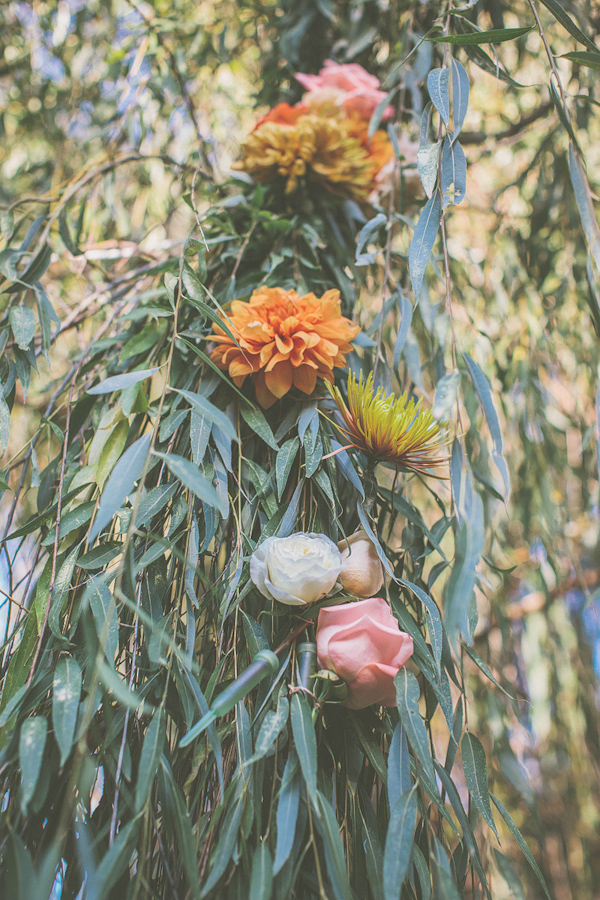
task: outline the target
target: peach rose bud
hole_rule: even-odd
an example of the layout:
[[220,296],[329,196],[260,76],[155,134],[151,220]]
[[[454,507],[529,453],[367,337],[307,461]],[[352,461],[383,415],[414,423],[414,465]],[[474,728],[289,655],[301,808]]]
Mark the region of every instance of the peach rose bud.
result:
[[374,545],[364,530],[359,530],[347,539],[338,543],[343,562],[339,578],[345,591],[362,598],[373,597],[382,587],[384,580],[383,568]]
[[387,706],[397,706],[394,678],[413,653],[413,638],[401,630],[386,601],[379,596],[359,601],[320,609],[316,636],[319,667],[333,671],[346,682],[348,689],[348,698],[343,705],[355,709],[361,709],[375,703]]

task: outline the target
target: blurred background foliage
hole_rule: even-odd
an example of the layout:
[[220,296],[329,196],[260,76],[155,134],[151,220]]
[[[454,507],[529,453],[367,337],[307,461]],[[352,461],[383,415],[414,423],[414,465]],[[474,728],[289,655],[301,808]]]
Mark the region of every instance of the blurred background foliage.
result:
[[[10,251],[40,247],[37,303],[46,311],[53,339],[36,338],[34,350],[10,345],[7,294],[0,295],[0,379],[12,410],[9,445],[1,461],[5,490],[0,502],[0,529],[5,535],[40,509],[40,492],[52,492],[68,404],[65,389],[81,352],[104,337],[109,358],[120,316],[127,310],[129,351],[119,353],[153,365],[165,360],[165,319],[133,313],[158,294],[164,273],[177,272],[184,243],[210,206],[217,209],[205,229],[218,235],[222,281],[269,268],[274,260],[239,259],[221,238],[228,226],[237,239],[250,227],[261,228],[261,195],[245,220],[235,212],[228,175],[240,143],[260,113],[281,99],[300,99],[294,71],[317,71],[326,57],[359,63],[381,77],[387,90],[399,85],[400,119],[411,138],[418,142],[427,71],[441,62],[442,46],[416,40],[437,22],[441,4],[392,0],[288,0],[279,3],[185,0],[138,2],[62,0],[10,2],[0,7],[0,198],[4,246],[0,270],[9,285],[14,279]],[[535,27],[527,35],[496,47],[453,47],[471,79],[471,98],[461,140],[468,160],[467,197],[446,222],[456,346],[472,356],[489,378],[500,418],[513,490],[508,504],[496,500],[498,480],[474,394],[465,391],[461,425],[491,526],[477,597],[480,617],[474,646],[499,680],[519,696],[513,704],[476,677],[469,682],[472,728],[485,738],[491,788],[502,800],[533,848],[554,900],[597,898],[600,881],[600,587],[597,399],[600,317],[597,273],[591,268],[568,167],[568,134],[539,31]],[[592,191],[597,190],[600,161],[598,65],[562,55],[588,50],[554,17],[551,4],[535,4],[562,82]],[[413,384],[433,401],[438,362],[432,331],[436,308],[444,303],[444,279],[430,278],[414,315],[409,348],[396,368],[392,362],[398,314],[390,308],[383,328],[393,386]],[[6,543],[0,563],[4,638],[8,640],[19,617],[19,603],[28,604],[44,559],[32,536]],[[536,24],[526,0],[482,0],[457,9],[453,30],[504,28]],[[485,849],[501,876],[493,881],[493,899],[544,896],[507,831],[502,846],[526,888],[514,887],[508,861]],[[342,265],[337,279],[359,295],[360,323],[368,329],[380,308],[383,270],[381,251],[356,289]],[[600,25],[600,7],[580,0],[559,4],[593,44]],[[396,223],[389,248],[396,280],[407,289],[408,228]],[[413,217],[425,198],[414,169],[404,170],[401,214]],[[423,491],[422,515],[431,522],[431,504]],[[23,467],[23,449],[38,441]],[[406,525],[402,545],[410,547],[411,529]],[[11,643],[5,646],[4,675],[10,659]],[[130,411],[145,400],[130,396]]]

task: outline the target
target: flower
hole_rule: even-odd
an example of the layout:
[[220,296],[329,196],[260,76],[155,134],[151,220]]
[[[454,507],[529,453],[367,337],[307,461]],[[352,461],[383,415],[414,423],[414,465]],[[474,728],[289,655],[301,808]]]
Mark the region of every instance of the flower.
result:
[[342,316],[339,290],[329,290],[319,299],[312,292],[301,297],[296,291],[263,286],[253,292],[249,302],[233,301],[229,317],[223,317],[238,344],[219,326],[215,326],[213,340],[216,345],[211,354],[213,361],[222,369],[227,371],[236,385],[241,386],[248,375],[253,375],[258,403],[264,408],[268,408],[294,386],[306,394],[312,394],[318,377],[333,382],[333,366],[345,366],[345,356],[351,349],[350,342],[361,330],[348,319]]
[[379,597],[320,609],[317,628],[317,643],[318,663],[321,668],[332,670],[347,683],[349,695],[343,705],[356,709],[362,709],[374,703],[390,706],[396,706],[395,676],[413,653],[413,638],[400,630],[398,624],[385,600]]
[[298,532],[284,538],[270,537],[257,547],[250,560],[250,578],[265,597],[290,605],[305,606],[321,599],[333,590],[342,567],[342,557],[336,545],[323,534]]
[[[302,179],[323,183],[333,191],[360,200],[366,200],[376,187],[376,178],[381,166],[381,151],[374,157],[361,138],[354,135],[351,121],[323,114],[315,114],[302,105],[301,114],[296,116],[288,110],[284,111],[277,107],[259,124],[242,145],[242,159],[233,164],[233,168],[245,171],[261,183],[271,183],[279,177],[285,178],[285,194],[291,194],[297,190]],[[389,141],[385,133],[378,141]]]
[[343,562],[339,578],[344,589],[349,593],[364,598],[371,597],[381,589],[384,580],[383,569],[374,544],[363,530],[359,530],[346,540],[339,542],[337,546],[341,553]]
[[291,125],[295,125],[299,118],[305,115],[309,112],[309,107],[305,104],[300,103],[293,106],[287,103],[283,102],[278,104],[273,108],[262,118],[258,121],[253,130],[256,131],[264,122],[274,122],[278,124]]
[[[343,106],[347,113],[357,113],[368,121],[378,105],[387,95],[379,89],[381,81],[357,64],[338,64],[331,60],[327,60],[318,75],[297,72],[295,78],[307,89],[306,102],[315,99],[315,95],[327,96]],[[393,115],[393,107],[388,106],[384,113],[384,119]]]
[[372,372],[364,383],[362,370],[358,382],[351,372],[348,381],[348,406],[346,406],[338,387],[328,387],[344,420],[345,426],[336,426],[351,440],[351,445],[365,452],[376,461],[387,461],[408,470],[433,475],[428,469],[444,464],[447,460],[436,454],[444,438],[442,425],[434,419],[431,411],[420,409],[420,401],[408,400],[406,391],[399,399],[380,388],[374,393]]

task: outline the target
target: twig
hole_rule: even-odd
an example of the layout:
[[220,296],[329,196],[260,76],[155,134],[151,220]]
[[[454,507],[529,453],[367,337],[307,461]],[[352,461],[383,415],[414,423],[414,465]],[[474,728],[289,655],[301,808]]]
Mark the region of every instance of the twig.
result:
[[68,445],[72,400],[76,379],[85,358],[83,355],[73,373],[68,400],[60,475],[58,490],[57,513],[55,527],[55,536],[52,557],[52,562],[47,601],[42,626],[40,630],[36,647],[26,684],[28,688],[34,675],[47,625],[54,592],[59,544],[60,540],[60,531],[64,477]]

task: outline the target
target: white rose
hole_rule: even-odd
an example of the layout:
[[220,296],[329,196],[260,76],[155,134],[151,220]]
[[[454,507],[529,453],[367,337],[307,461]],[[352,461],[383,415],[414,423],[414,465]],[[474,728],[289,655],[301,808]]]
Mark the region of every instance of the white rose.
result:
[[250,578],[265,597],[290,605],[302,606],[320,600],[333,590],[342,567],[342,556],[335,544],[323,534],[297,532],[285,538],[269,537],[254,552],[250,561]]

